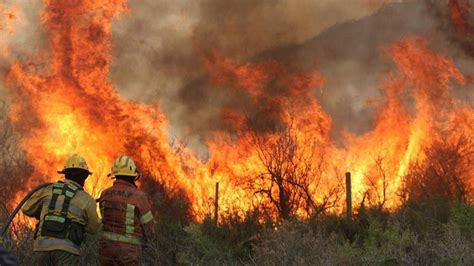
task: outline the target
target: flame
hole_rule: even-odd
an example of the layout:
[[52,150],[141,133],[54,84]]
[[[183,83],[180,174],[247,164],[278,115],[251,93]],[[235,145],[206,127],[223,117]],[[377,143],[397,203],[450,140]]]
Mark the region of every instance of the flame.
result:
[[[79,153],[86,158],[93,174],[86,182],[86,190],[96,197],[112,182],[106,176],[114,159],[121,154],[128,154],[134,159],[147,178],[153,178],[167,185],[176,187],[189,198],[194,216],[200,220],[211,210],[216,181],[220,183],[220,208],[226,212],[239,211],[243,212],[256,206],[268,209],[273,215],[277,211],[268,197],[258,191],[269,186],[267,157],[284,141],[293,148],[291,156],[297,160],[293,165],[283,162],[298,175],[305,171],[304,164],[311,165],[308,192],[318,204],[334,196],[336,211],[344,209],[340,197],[343,173],[348,170],[353,173],[353,186],[354,200],[360,202],[371,191],[371,201],[383,202],[386,208],[393,208],[401,204],[397,194],[403,177],[412,163],[423,158],[424,150],[447,131],[454,129],[471,137],[474,132],[472,107],[456,99],[451,92],[454,81],[462,87],[468,82],[451,59],[430,51],[428,41],[418,38],[405,38],[392,45],[385,53],[394,63],[394,69],[381,84],[381,98],[374,101],[378,113],[372,129],[362,136],[344,133],[344,147],[339,147],[331,138],[332,118],[324,112],[314,91],[324,87],[325,77],[316,69],[304,72],[287,69],[283,64],[275,61],[243,63],[227,58],[214,51],[205,53],[203,65],[210,79],[222,90],[229,89],[246,95],[257,114],[252,117],[238,108],[222,108],[222,119],[228,123],[231,130],[216,131],[208,141],[210,158],[204,163],[193,150],[185,148],[178,151],[170,142],[167,119],[157,104],[145,104],[126,100],[120,96],[107,76],[112,61],[111,50],[111,22],[129,12],[126,0],[76,0],[72,1],[46,0],[42,20],[50,35],[50,50],[27,62],[17,62],[12,65],[7,79],[11,94],[15,96],[10,106],[9,117],[20,138],[20,146],[34,170],[30,183],[24,185],[25,190],[37,182],[57,180],[51,174],[62,167],[63,162],[71,153]],[[303,216],[308,203],[300,203],[293,212]],[[270,195],[278,197],[278,192],[271,190]]]
[[78,153],[84,156],[94,174],[87,180],[86,190],[96,196],[112,182],[106,176],[114,159],[121,154],[128,154],[134,158],[140,166],[147,165],[157,167],[151,170],[156,177],[174,177],[177,181],[188,178],[183,170],[174,166],[178,159],[168,144],[168,137],[165,131],[168,122],[157,105],[146,105],[127,101],[117,94],[107,76],[111,60],[111,22],[129,9],[125,1],[45,1],[45,9],[42,17],[44,25],[50,30],[51,50],[51,61],[45,61],[13,64],[8,77],[10,88],[17,95],[10,108],[9,116],[17,131],[21,133],[20,145],[34,169],[33,177],[41,179],[52,180],[58,179],[50,174],[61,168],[64,160],[72,153]]
[[[452,79],[462,86],[466,85],[466,78],[456,67],[452,60],[429,50],[427,41],[420,38],[406,38],[393,45],[386,53],[394,62],[397,67],[381,85],[383,98],[378,100],[378,113],[373,129],[362,136],[355,136],[345,133],[345,148],[337,148],[330,138],[331,119],[322,110],[315,95],[311,93],[314,88],[323,85],[324,79],[318,72],[289,74],[282,65],[272,61],[262,63],[240,64],[226,58],[220,58],[214,52],[205,62],[209,75],[216,85],[246,92],[256,103],[270,106],[262,108],[266,118],[290,128],[295,131],[296,138],[302,147],[308,144],[308,140],[320,141],[321,145],[315,147],[324,157],[328,164],[323,171],[321,180],[332,180],[311,191],[316,198],[321,198],[325,191],[340,183],[343,171],[351,171],[353,175],[352,188],[356,201],[361,201],[368,190],[372,189],[371,193],[388,208],[394,208],[400,204],[400,199],[396,193],[400,188],[402,179],[413,162],[423,159],[425,150],[447,130],[451,128],[460,128],[459,124],[470,125],[468,121],[459,122],[459,119],[466,119],[472,111],[471,107],[454,98],[451,93]],[[249,122],[245,114],[238,110],[224,110],[223,114],[237,129],[238,134],[221,132],[210,141],[211,160],[215,165],[219,165],[219,175],[234,181],[234,186],[239,187],[239,182],[268,172],[259,155],[257,145],[252,140],[254,133],[264,138],[269,146],[274,145],[278,136],[273,132],[257,133],[246,126]],[[278,84],[285,84],[286,91],[277,96],[270,96],[268,83],[278,88]],[[414,107],[407,103],[406,99],[407,95],[413,98]],[[464,129],[463,134],[472,134],[472,126]],[[306,150],[309,159],[315,152]],[[249,199],[246,205],[252,205]],[[252,186],[251,191],[258,190]],[[258,184],[261,188],[266,185]]]
[[450,0],[449,4],[450,6],[450,13],[451,19],[454,25],[465,34],[474,34],[474,28],[468,21],[467,17],[469,13],[470,9],[470,5],[468,0]]

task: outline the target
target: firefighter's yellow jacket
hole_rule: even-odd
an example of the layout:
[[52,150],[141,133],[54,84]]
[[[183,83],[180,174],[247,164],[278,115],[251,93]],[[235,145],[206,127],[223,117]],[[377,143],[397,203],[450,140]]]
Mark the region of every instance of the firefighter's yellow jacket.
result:
[[[38,191],[27,201],[22,209],[22,212],[29,217],[35,217],[40,220],[39,223],[37,236],[34,242],[34,251],[41,251],[62,250],[76,254],[79,254],[79,247],[71,241],[67,239],[60,239],[52,237],[47,237],[41,236],[41,227],[45,216],[48,212],[48,207],[52,198],[53,192],[53,186],[51,185]],[[85,226],[85,231],[90,234],[95,234],[100,230],[101,222],[96,210],[96,202],[90,195],[82,190],[78,190],[73,198],[72,198],[68,209],[67,216],[70,220],[81,224]],[[55,211],[59,212],[64,200],[64,196],[60,196],[55,205]],[[81,187],[79,184],[71,180],[66,179],[62,182],[66,184]]]

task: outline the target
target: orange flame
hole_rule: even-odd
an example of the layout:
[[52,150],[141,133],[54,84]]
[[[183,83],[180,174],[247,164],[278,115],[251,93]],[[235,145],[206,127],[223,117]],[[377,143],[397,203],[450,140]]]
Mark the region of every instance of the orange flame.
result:
[[[12,66],[8,79],[12,89],[16,94],[9,115],[17,131],[21,132],[21,148],[25,150],[29,161],[35,167],[33,177],[42,179],[61,167],[66,157],[76,152],[86,157],[94,175],[86,182],[86,189],[95,196],[112,182],[106,175],[114,158],[121,154],[131,154],[141,167],[147,165],[154,175],[161,178],[172,177],[179,181],[187,178],[183,170],[175,166],[178,159],[168,144],[168,137],[165,131],[168,123],[157,105],[145,105],[126,101],[118,95],[107,77],[111,60],[111,21],[128,10],[126,1],[52,1],[45,1],[43,21],[50,30],[51,48],[51,61],[38,64],[29,63],[25,64],[16,63]],[[57,179],[51,176],[47,180]]]
[[[408,168],[414,161],[423,159],[423,150],[450,128],[459,128],[458,123],[469,125],[468,121],[458,122],[461,118],[466,119],[466,112],[472,112],[472,108],[455,99],[451,93],[451,80],[455,80],[463,87],[466,83],[466,79],[451,60],[441,55],[429,52],[427,40],[416,38],[406,38],[387,50],[387,54],[396,64],[398,68],[382,86],[385,98],[380,101],[378,114],[373,130],[361,136],[346,135],[346,148],[337,148],[331,141],[329,135],[331,124],[330,118],[322,110],[316,98],[311,92],[313,88],[321,85],[324,80],[319,74],[298,74],[289,79],[285,79],[285,68],[280,64],[273,62],[250,64],[239,64],[225,58],[219,58],[214,53],[206,63],[209,74],[216,84],[229,86],[237,90],[244,90],[255,100],[268,105],[277,104],[279,108],[267,108],[264,116],[271,120],[275,113],[278,121],[295,130],[299,142],[304,146],[309,139],[321,141],[322,145],[316,148],[323,153],[329,164],[324,170],[323,178],[334,182],[328,182],[318,191],[312,191],[316,197],[324,195],[324,191],[341,181],[342,173],[348,170],[353,173],[353,190],[356,202],[362,200],[370,188],[372,196],[383,202],[385,207],[393,208],[400,204],[400,200],[396,194],[400,187],[402,178],[406,173]],[[238,130],[238,134],[221,132],[210,141],[211,161],[220,167],[219,174],[229,180],[234,180],[234,186],[238,187],[239,182],[253,176],[257,176],[267,171],[258,153],[258,147],[251,141],[253,132],[245,127],[248,121],[245,115],[236,110],[225,110],[224,114]],[[277,87],[284,79],[287,92],[279,96],[270,96],[268,83]],[[258,133],[265,137],[270,145],[274,144],[276,136],[272,133]],[[414,106],[409,105],[404,98],[413,97]],[[472,127],[463,129],[463,134],[472,134]],[[302,80],[311,80],[319,82],[306,82],[304,86],[298,83]],[[328,169],[340,169],[332,173]],[[304,95],[300,99],[296,95]],[[318,78],[308,79],[312,76]]]
[[470,5],[468,1],[469,0],[450,0],[450,11],[451,19],[454,25],[464,33],[467,34],[474,34],[474,26],[470,25],[467,19],[468,13],[469,15]]
[[[345,148],[338,147],[330,138],[331,118],[322,109],[313,90],[323,86],[325,78],[316,70],[304,73],[288,71],[284,65],[274,61],[243,64],[224,57],[215,52],[205,55],[204,66],[210,78],[219,86],[225,86],[244,93],[251,99],[259,112],[258,122],[253,121],[242,111],[234,109],[221,110],[223,117],[233,128],[233,132],[217,131],[209,141],[210,159],[203,163],[192,150],[185,149],[178,152],[169,144],[168,121],[157,105],[150,105],[124,100],[116,91],[107,76],[111,60],[111,22],[128,11],[127,0],[76,1],[45,0],[43,22],[50,32],[51,54],[45,54],[30,62],[13,64],[8,77],[10,90],[15,96],[8,115],[20,137],[20,145],[34,169],[31,184],[25,184],[26,189],[36,181],[55,180],[51,173],[60,168],[66,157],[75,152],[84,156],[94,174],[87,180],[86,190],[96,196],[112,182],[106,176],[114,159],[121,154],[129,154],[146,174],[166,184],[179,187],[189,197],[195,217],[200,220],[211,210],[215,181],[220,182],[220,208],[225,211],[244,211],[256,206],[271,206],[269,199],[256,191],[268,185],[268,179],[254,179],[269,171],[265,161],[266,152],[278,146],[280,134],[271,128],[283,128],[293,137],[295,150],[293,156],[303,162],[314,159],[322,162],[313,170],[318,172],[308,185],[309,192],[317,202],[322,202],[332,189],[341,186],[343,173],[350,170],[353,174],[353,190],[356,201],[361,201],[371,188],[373,200],[383,202],[389,208],[398,206],[400,201],[396,194],[400,187],[402,178],[412,162],[423,158],[423,149],[442,136],[444,131],[455,129],[471,137],[474,132],[472,120],[474,111],[471,107],[454,98],[451,93],[452,79],[463,87],[467,80],[450,59],[430,51],[426,40],[415,38],[402,39],[386,51],[397,67],[381,85],[383,97],[377,101],[378,115],[372,130],[359,137],[345,133]],[[294,212],[303,216],[303,205]],[[255,130],[252,123],[257,123],[262,130]],[[342,209],[342,202],[337,202],[337,210]],[[409,104],[405,97],[410,97],[414,105]]]

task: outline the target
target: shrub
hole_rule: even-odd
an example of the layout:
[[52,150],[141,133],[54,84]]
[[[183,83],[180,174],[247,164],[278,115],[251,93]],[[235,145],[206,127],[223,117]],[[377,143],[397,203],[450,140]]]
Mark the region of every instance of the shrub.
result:
[[230,256],[228,250],[218,244],[218,242],[211,238],[209,234],[207,234],[205,227],[209,226],[209,221],[206,221],[202,224],[193,223],[186,227],[184,229],[187,234],[187,244],[177,255],[177,262],[181,264],[215,265],[224,264]]
[[423,265],[430,264],[453,265],[474,265],[474,248],[473,243],[468,240],[460,231],[456,224],[450,223],[442,226],[442,230],[436,234],[432,234],[428,237],[426,237],[416,246],[415,253],[414,263]]
[[458,226],[459,229],[464,236],[468,237],[468,238],[471,242],[474,241],[474,206],[469,205],[460,203],[460,204],[455,205],[451,213],[451,221]]
[[367,231],[367,235],[364,238],[362,245],[362,249],[363,251],[361,255],[360,262],[370,264],[409,264],[411,261],[412,251],[417,242],[416,235],[408,229],[402,229],[398,223],[391,223],[386,226],[384,226],[376,220],[371,220]]
[[336,242],[333,237],[325,238],[322,233],[313,230],[308,224],[295,221],[289,221],[273,229],[266,229],[263,234],[261,241],[255,248],[254,262],[259,265],[322,265],[333,264],[336,253]]
[[145,262],[151,265],[175,265],[178,261],[178,256],[182,250],[186,247],[188,239],[187,233],[184,229],[184,225],[177,223],[158,223],[156,227],[156,233],[144,246],[144,258]]

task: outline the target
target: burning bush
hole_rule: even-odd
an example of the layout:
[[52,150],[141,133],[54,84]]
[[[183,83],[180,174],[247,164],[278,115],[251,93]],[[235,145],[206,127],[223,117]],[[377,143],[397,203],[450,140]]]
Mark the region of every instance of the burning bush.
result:
[[472,193],[471,182],[474,166],[474,146],[472,140],[465,136],[460,136],[440,140],[435,142],[425,150],[425,159],[416,162],[412,165],[404,179],[404,184],[401,192],[405,202],[409,200],[423,200],[437,198],[451,201],[466,202],[472,199]]
[[145,176],[144,180],[142,181],[142,185],[145,189],[143,190],[149,195],[156,218],[160,223],[177,223],[188,224],[192,219],[192,208],[189,200],[185,192],[175,185],[169,184],[166,185],[154,179],[154,178]]
[[18,200],[18,196],[15,192],[27,186],[28,181],[33,169],[33,166],[29,164],[23,152],[18,148],[17,137],[14,133],[13,129],[6,116],[5,104],[0,101],[0,182],[2,185],[2,189],[0,192],[0,217],[12,207],[12,202],[9,200],[13,198]]
[[337,206],[340,194],[341,188],[337,182],[330,184],[323,174],[328,174],[328,155],[323,143],[316,141],[300,139],[295,128],[291,124],[290,127],[269,136],[264,136],[252,134],[251,141],[257,151],[259,160],[263,167],[261,171],[243,181],[253,194],[262,194],[266,199],[277,211],[279,217],[286,220],[291,217],[316,215]]

